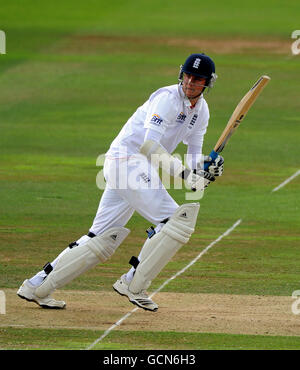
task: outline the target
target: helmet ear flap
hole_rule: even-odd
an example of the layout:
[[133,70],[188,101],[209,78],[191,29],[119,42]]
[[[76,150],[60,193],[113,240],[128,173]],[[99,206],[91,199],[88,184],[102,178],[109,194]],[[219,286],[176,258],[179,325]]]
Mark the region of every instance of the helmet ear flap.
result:
[[216,82],[216,80],[218,77],[216,73],[212,73],[211,76],[208,86],[210,88],[212,88],[213,87],[215,82]]
[[218,77],[216,73],[212,73],[208,83],[206,87],[203,89],[202,93],[204,93],[204,91],[207,87],[209,89],[205,92],[207,93],[209,92],[212,87],[213,87],[215,82],[216,82],[216,80]]

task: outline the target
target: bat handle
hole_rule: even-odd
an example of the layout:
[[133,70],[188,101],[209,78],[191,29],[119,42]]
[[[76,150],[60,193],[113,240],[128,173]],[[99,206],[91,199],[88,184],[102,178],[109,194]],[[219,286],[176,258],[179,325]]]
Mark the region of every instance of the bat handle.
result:
[[219,155],[218,152],[217,152],[214,150],[213,149],[209,155],[212,159],[213,160],[209,162],[205,162],[204,165],[204,170],[207,171],[208,169],[208,168],[218,156]]

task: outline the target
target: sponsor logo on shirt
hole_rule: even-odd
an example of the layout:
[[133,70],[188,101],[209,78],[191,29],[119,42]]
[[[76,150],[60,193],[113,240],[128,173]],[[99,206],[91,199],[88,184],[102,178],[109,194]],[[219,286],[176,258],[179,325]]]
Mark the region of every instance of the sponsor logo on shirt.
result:
[[184,123],[185,119],[186,119],[186,115],[182,112],[177,116],[176,121],[176,122],[183,123]]
[[153,124],[156,124],[154,125],[160,126],[163,121],[163,119],[157,114],[153,114],[151,120],[149,121]]
[[198,117],[198,115],[196,114],[194,114],[189,124],[188,128],[191,129],[192,129]]

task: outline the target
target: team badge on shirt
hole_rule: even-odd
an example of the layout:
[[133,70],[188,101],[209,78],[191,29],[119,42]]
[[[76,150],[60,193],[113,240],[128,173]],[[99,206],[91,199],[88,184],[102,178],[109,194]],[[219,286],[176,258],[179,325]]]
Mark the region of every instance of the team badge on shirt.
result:
[[154,125],[160,126],[163,121],[163,119],[157,114],[153,114],[151,120],[149,121],[153,124],[156,124]]
[[189,124],[188,128],[191,129],[192,129],[198,117],[198,115],[196,114],[194,114]]

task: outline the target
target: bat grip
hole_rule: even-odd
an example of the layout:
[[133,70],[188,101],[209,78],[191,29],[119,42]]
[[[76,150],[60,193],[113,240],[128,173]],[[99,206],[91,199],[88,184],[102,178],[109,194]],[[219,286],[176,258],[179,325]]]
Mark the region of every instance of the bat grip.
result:
[[219,155],[218,152],[217,152],[214,150],[213,149],[209,155],[212,159],[210,162],[205,162],[204,165],[204,170],[207,171],[209,166],[211,165],[218,156]]

